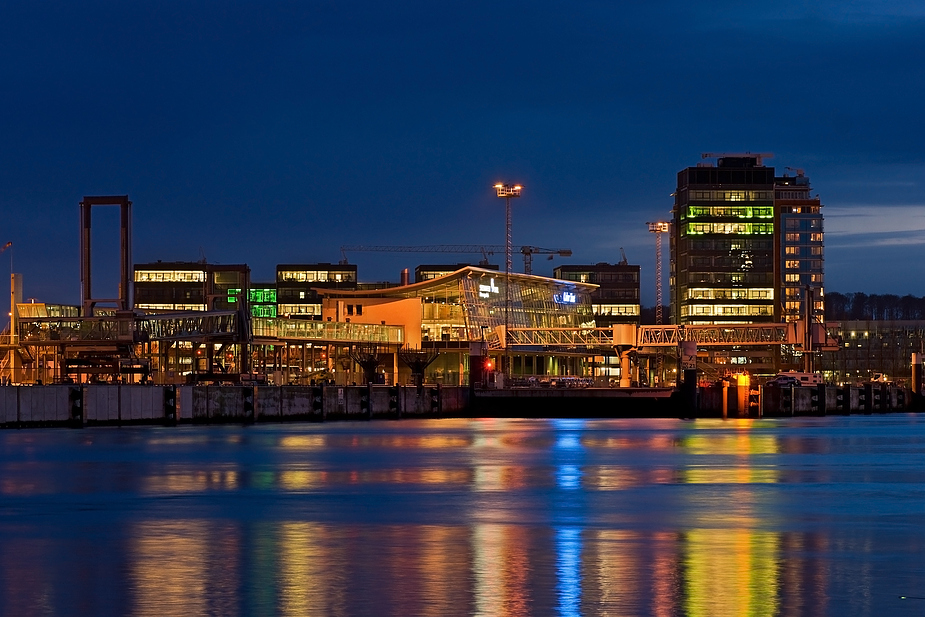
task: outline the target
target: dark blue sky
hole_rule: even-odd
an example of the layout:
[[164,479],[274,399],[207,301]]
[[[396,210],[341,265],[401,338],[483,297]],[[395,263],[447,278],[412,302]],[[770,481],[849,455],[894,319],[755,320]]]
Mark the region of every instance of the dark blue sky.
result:
[[[644,222],[668,217],[678,169],[698,163],[701,152],[774,152],[767,164],[805,169],[826,207],[826,287],[830,291],[925,295],[918,265],[925,257],[925,120],[925,6],[921,3],[827,0],[803,3],[683,2],[367,2],[65,2],[14,0],[0,4],[0,243],[14,241],[14,269],[24,274],[26,296],[55,303],[79,301],[78,203],[83,195],[128,193],[134,204],[134,261],[199,259],[251,265],[255,280],[272,280],[276,263],[337,261],[343,244],[504,244],[504,207],[490,187],[497,180],[522,182],[526,187],[514,210],[513,243],[573,249],[573,258],[536,259],[535,272],[546,275],[558,263],[617,262],[623,246],[631,263],[643,265],[643,303],[654,303],[654,241]],[[355,253],[361,280],[397,280],[400,269],[422,263],[464,261],[478,256]],[[112,244],[93,256],[101,267],[115,244],[115,212],[100,219],[98,238]]]

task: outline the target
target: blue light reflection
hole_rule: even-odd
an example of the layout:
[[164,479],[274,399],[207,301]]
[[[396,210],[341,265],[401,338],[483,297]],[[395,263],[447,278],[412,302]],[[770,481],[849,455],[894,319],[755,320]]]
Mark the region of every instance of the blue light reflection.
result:
[[564,616],[577,616],[581,614],[581,551],[582,545],[579,527],[557,527],[556,532],[557,561],[556,559],[557,581],[558,614]]

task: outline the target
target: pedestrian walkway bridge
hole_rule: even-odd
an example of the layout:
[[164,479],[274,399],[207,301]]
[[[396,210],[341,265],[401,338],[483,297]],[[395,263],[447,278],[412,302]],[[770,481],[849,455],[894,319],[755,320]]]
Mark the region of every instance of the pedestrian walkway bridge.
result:
[[[405,342],[403,326],[318,321],[282,318],[251,318],[243,329],[240,313],[233,311],[153,315],[73,318],[33,318],[20,321],[20,344],[25,347],[98,345],[104,343],[127,345],[155,341],[234,342],[245,340],[256,344],[311,343],[352,344],[371,343],[397,346]],[[619,326],[608,328],[511,328],[505,338],[501,332],[491,332],[486,340],[493,349],[504,349],[506,340],[510,348],[542,347],[549,350],[600,350],[618,347],[676,347],[683,341],[695,341],[698,346],[771,345],[800,342],[797,323],[685,326]]]

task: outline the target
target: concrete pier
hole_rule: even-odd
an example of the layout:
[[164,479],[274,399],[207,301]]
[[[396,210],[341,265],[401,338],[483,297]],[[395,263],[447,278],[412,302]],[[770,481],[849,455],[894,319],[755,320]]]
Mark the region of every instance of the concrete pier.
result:
[[428,386],[423,388],[391,386],[213,386],[108,385],[8,386],[0,387],[0,426],[7,428],[23,427],[198,423],[229,423],[346,420],[452,417],[465,416],[469,408],[469,389],[465,387]]
[[458,417],[722,417],[755,418],[857,413],[881,413],[917,410],[911,390],[875,382],[858,386],[763,387],[740,392],[736,387],[713,386],[697,390],[695,407],[676,389],[642,388],[524,388],[493,390],[471,390],[467,387],[424,386],[222,386],[93,385],[0,386],[0,427],[126,425],[141,424],[286,422]]

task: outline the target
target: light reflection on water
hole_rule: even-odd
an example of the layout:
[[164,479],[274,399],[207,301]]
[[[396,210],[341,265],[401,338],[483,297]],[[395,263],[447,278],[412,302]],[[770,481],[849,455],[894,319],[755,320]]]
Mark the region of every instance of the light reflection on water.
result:
[[645,420],[539,420],[415,421],[351,424],[12,431],[0,431],[0,615],[22,615],[522,615],[919,615],[925,605],[899,596],[925,596],[925,491],[921,464],[925,450],[925,418],[921,414],[748,422]]

